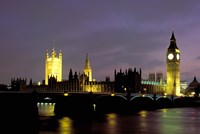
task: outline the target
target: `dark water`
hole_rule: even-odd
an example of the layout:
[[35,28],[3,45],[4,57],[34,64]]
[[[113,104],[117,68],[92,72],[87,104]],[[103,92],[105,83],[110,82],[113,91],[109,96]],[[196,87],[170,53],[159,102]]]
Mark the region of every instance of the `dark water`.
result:
[[44,104],[38,104],[39,112],[40,115],[39,134],[130,134],[134,133],[145,134],[185,134],[200,134],[200,108],[181,108],[161,109],[153,111],[142,111],[128,115],[121,115],[113,113],[102,115],[89,120],[83,119],[75,119],[68,117],[64,117],[56,118],[53,112],[54,104]]

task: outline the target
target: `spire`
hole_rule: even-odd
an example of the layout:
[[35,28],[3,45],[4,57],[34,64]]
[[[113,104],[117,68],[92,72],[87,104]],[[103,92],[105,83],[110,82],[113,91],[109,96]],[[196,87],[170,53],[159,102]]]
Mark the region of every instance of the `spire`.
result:
[[84,73],[88,78],[88,81],[92,81],[92,70],[90,64],[89,57],[87,53],[85,64]]
[[85,69],[91,69],[89,58],[88,53],[86,56],[85,67]]
[[46,51],[46,59],[48,59],[49,58],[48,49]]
[[197,82],[196,76],[195,76],[193,81]]
[[172,31],[171,39],[170,40],[170,44],[168,48],[169,49],[178,49],[176,42],[176,37],[175,39],[174,31]]
[[174,41],[176,41],[176,39],[174,35],[174,31],[172,31],[171,39],[169,40]]
[[70,68],[69,76],[69,80],[70,82],[73,78],[72,68],[71,70]]
[[56,41],[54,40],[53,40],[53,47],[54,49],[56,45]]

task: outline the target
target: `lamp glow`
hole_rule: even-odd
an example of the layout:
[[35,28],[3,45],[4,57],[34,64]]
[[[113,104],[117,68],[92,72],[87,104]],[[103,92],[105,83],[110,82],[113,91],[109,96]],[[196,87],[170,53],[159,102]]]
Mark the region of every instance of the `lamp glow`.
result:
[[69,94],[68,93],[64,93],[64,96],[68,96]]

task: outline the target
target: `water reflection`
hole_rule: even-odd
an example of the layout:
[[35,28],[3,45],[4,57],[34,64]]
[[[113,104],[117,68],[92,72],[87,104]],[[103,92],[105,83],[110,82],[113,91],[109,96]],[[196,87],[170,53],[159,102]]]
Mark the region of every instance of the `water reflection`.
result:
[[146,117],[147,115],[147,111],[143,111],[143,110],[139,112],[139,115],[142,117]]
[[148,125],[147,122],[147,113],[148,115],[147,111],[140,111],[139,114],[141,117],[139,122],[138,122],[140,126],[142,129],[140,129],[144,132],[148,131],[147,128],[148,130],[147,125]]
[[59,127],[60,125],[59,130],[60,134],[71,134],[73,132],[72,129],[73,128],[72,125],[73,121],[68,117],[64,117],[60,119],[59,122]]
[[159,113],[158,112],[160,121],[161,132],[165,134],[166,133],[175,133],[185,134],[189,133],[191,134],[195,134],[199,133],[198,127],[200,124],[200,118],[198,114],[200,109],[198,108],[176,108],[172,109],[167,109],[167,112],[164,113],[165,114],[165,118],[162,118],[163,113]]
[[106,131],[107,129],[108,133],[113,134],[117,134],[118,133],[118,129],[117,125],[118,121],[117,122],[118,117],[117,114],[113,113],[109,113],[111,114],[107,114],[106,118],[107,120]]
[[153,111],[141,111],[137,113],[133,113],[129,115],[121,115],[113,113],[97,116],[89,120],[75,119],[70,117],[66,117],[56,118],[53,112],[54,108],[54,104],[48,104],[42,103],[44,104],[38,104],[38,108],[40,116],[41,116],[40,120],[42,123],[40,133],[45,133],[68,134],[73,134],[77,133],[92,134],[96,133],[111,134],[118,134],[139,133],[143,133],[166,134],[170,133],[183,134],[188,134],[186,133],[194,134],[199,134],[200,116],[200,108],[181,108],[161,109]]

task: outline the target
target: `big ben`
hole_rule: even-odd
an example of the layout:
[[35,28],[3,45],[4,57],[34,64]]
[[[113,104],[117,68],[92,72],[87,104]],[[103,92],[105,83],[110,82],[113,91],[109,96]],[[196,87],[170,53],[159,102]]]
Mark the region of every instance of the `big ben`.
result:
[[170,44],[167,50],[166,55],[166,71],[167,83],[166,92],[168,95],[172,95],[179,96],[180,94],[180,52],[179,48],[178,48],[176,43],[176,39],[174,35],[174,33],[173,31],[171,36],[170,43]]

